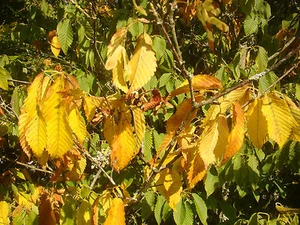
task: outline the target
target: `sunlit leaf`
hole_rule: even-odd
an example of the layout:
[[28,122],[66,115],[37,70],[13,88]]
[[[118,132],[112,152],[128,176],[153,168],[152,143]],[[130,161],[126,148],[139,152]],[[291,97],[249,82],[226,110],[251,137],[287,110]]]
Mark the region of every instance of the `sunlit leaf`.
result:
[[58,23],[57,28],[58,39],[60,44],[61,48],[66,55],[67,53],[67,52],[73,41],[73,34],[71,25],[71,21],[67,18],[64,18]]
[[262,110],[263,113],[266,118],[268,126],[268,130],[269,138],[273,140],[278,143],[279,147],[282,148],[285,143],[288,139],[291,133],[291,130],[293,126],[293,118],[291,114],[287,113],[289,110],[283,99],[279,98],[276,94],[272,93],[269,93],[264,95],[263,101]]
[[256,148],[260,149],[263,145],[268,139],[268,126],[266,118],[262,111],[262,101],[260,98],[256,98],[254,102],[249,105],[249,110],[247,114],[247,124],[248,129],[247,131],[252,143]]
[[139,89],[143,87],[151,78],[153,76],[157,66],[156,61],[155,53],[152,49],[152,42],[151,38],[148,34],[144,33],[138,39],[136,47],[134,53],[133,57],[130,59],[128,67],[126,71],[126,80],[128,80],[130,87],[130,91],[138,90]]
[[237,103],[236,102],[233,106],[232,126],[228,139],[228,144],[225,153],[224,152],[223,162],[225,162],[230,158],[238,151],[239,151],[242,146],[244,139],[245,128],[244,125],[245,122],[243,110],[241,106]]
[[125,225],[125,217],[124,204],[122,200],[123,199],[118,198],[114,198],[112,202],[112,205],[108,213],[108,216],[104,224],[105,225],[113,225],[111,224]]
[[0,224],[7,225],[11,224],[10,223],[9,216],[10,208],[9,204],[5,201],[0,201]]
[[136,147],[139,148],[140,148],[141,145],[144,138],[145,133],[146,129],[145,118],[143,111],[140,108],[136,107],[131,107],[132,115],[133,113],[134,130],[136,137]]
[[59,92],[63,91],[64,85],[64,78],[61,76],[59,76],[51,87],[49,91],[49,97],[45,101],[43,107],[43,114],[46,122],[47,134],[47,151],[52,158],[57,158],[62,156],[68,151],[72,149],[73,143],[72,132],[68,122],[67,114],[65,109],[66,107],[64,100]]
[[192,194],[194,201],[194,205],[195,203],[197,213],[199,218],[202,223],[202,224],[207,225],[207,217],[208,219],[207,211],[207,207],[205,202],[200,196],[195,193]]
[[8,71],[2,67],[0,67],[0,88],[2,88],[4,90],[8,90],[8,78],[12,78],[11,77]]

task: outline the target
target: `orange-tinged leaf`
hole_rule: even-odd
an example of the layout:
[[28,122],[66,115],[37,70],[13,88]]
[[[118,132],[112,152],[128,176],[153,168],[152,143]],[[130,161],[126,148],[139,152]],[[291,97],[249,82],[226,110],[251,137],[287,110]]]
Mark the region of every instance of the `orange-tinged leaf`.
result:
[[291,114],[286,112],[289,112],[288,106],[285,104],[284,100],[277,96],[276,94],[272,93],[267,93],[269,94],[265,94],[263,100],[262,111],[266,118],[268,126],[268,130],[269,138],[273,140],[278,143],[278,144],[281,149],[290,136],[293,125],[293,118]]
[[5,201],[0,201],[0,224],[7,225],[11,224],[10,223],[9,216],[10,209],[9,204]]
[[39,210],[39,224],[48,225],[54,225],[56,224],[56,220],[54,211],[51,200],[49,195],[45,192],[41,197],[40,199]]
[[187,170],[187,174],[188,188],[193,188],[197,183],[203,179],[206,174],[207,170],[206,170],[204,162],[201,157],[199,153],[196,151],[193,152],[195,153],[190,155],[187,160],[187,166],[186,164]]
[[179,173],[174,169],[173,168],[172,170],[168,168],[157,174],[156,179],[157,190],[165,197],[170,207],[174,210],[176,209],[176,204],[180,201],[181,197],[182,189],[181,177]]
[[[193,90],[196,91],[207,90],[220,89],[222,86],[221,81],[218,79],[212,76],[201,74],[200,74],[193,77],[192,82]],[[185,80],[180,86],[169,94],[168,98],[171,98],[179,94],[190,92],[190,90],[188,80]]]
[[268,126],[266,118],[262,111],[262,101],[260,98],[256,98],[249,106],[249,110],[247,114],[247,118],[248,122],[247,125],[248,129],[247,131],[252,143],[256,148],[261,149],[263,145],[268,139]]
[[55,57],[57,57],[59,55],[61,48],[60,43],[58,37],[59,36],[53,36],[52,40],[51,41],[51,50]]
[[244,115],[242,107],[238,103],[234,103],[233,106],[232,126],[232,129],[229,135],[228,140],[228,144],[225,153],[224,152],[223,162],[225,162],[232,157],[235,153],[239,151],[243,144],[244,139],[245,127],[244,125],[245,123]]
[[82,145],[87,135],[86,125],[84,119],[80,113],[77,107],[73,107],[69,115],[69,124],[72,130],[78,139],[78,140]]
[[143,87],[151,78],[153,76],[157,66],[156,60],[155,53],[152,49],[152,42],[151,38],[148,34],[144,33],[138,39],[134,54],[130,61],[126,70],[126,80],[128,80],[130,87],[130,92],[137,90]]
[[64,78],[60,75],[54,82],[54,83],[49,90],[49,97],[45,101],[43,107],[43,114],[46,122],[47,134],[47,150],[49,154],[52,158],[57,158],[61,157],[73,147],[73,141],[72,132],[68,122],[68,120],[65,108],[66,108],[64,101],[60,93],[58,93],[64,89]]
[[108,216],[104,224],[102,225],[125,225],[125,217],[124,204],[122,200],[123,199],[118,198],[114,198],[112,202],[112,205],[109,211]]
[[92,219],[91,224],[94,225],[98,225],[99,217],[98,212],[99,214],[99,209],[98,205],[99,205],[100,196],[98,196],[94,202],[92,206]]

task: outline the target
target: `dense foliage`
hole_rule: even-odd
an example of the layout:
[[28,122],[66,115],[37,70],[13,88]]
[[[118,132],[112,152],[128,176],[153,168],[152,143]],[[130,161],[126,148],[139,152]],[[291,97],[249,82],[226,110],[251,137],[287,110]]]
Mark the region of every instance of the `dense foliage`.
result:
[[11,0],[0,2],[1,23],[0,36],[0,224],[210,224],[299,224],[300,152],[300,84],[299,75],[300,50],[299,27],[300,9],[297,1],[237,0],[150,0],[115,1],[93,0]]

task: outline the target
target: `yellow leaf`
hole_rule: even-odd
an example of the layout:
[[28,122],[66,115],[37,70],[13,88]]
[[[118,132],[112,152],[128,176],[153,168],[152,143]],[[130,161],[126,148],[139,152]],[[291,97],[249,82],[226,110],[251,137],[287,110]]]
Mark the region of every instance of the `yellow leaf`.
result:
[[248,134],[253,144],[256,148],[261,149],[263,145],[267,140],[268,142],[268,126],[266,118],[263,113],[262,110],[262,101],[260,98],[256,98],[254,102],[249,105],[249,109],[247,115],[248,124],[247,122],[248,132]]
[[51,50],[55,57],[57,57],[59,55],[61,48],[59,41],[58,36],[53,36],[52,40],[51,41]]
[[[218,79],[212,76],[201,74],[200,74],[193,77],[192,82],[193,90],[196,91],[207,90],[220,89],[222,86],[221,81]],[[188,80],[185,80],[181,85],[169,94],[168,98],[171,98],[179,94],[190,92],[190,90]]]
[[211,164],[215,162],[216,160],[214,152],[214,150],[217,144],[219,135],[220,135],[218,129],[218,124],[216,121],[212,126],[205,130],[200,137],[198,144],[198,151],[204,163],[206,169],[210,164]]
[[112,205],[109,211],[108,216],[106,219],[105,223],[102,225],[125,225],[125,217],[124,204],[122,200],[123,199],[118,198],[114,198],[112,202]]
[[124,40],[126,36],[127,32],[127,28],[125,27],[121,27],[112,37],[110,43],[107,50],[107,61],[105,67],[108,70],[110,70],[114,68],[117,64],[117,57],[119,55],[114,53],[117,52],[119,53],[120,49],[119,46],[124,44]]
[[26,144],[28,144],[34,153],[37,157],[41,157],[43,153],[46,146],[47,139],[46,134],[46,126],[45,121],[41,112],[41,104],[40,106],[41,98],[41,92],[43,80],[43,73],[39,73],[34,80],[31,85],[28,89],[28,95],[25,101],[23,106],[22,113],[20,116],[19,124],[20,138],[24,138],[23,134],[25,134],[25,139],[22,143],[23,147],[26,148]]
[[43,114],[46,122],[47,134],[47,150],[49,154],[52,158],[57,158],[61,157],[73,147],[73,141],[72,132],[68,122],[65,103],[60,93],[60,92],[64,90],[64,77],[60,76],[54,81],[54,83],[49,90],[49,97],[45,101],[43,107]]
[[82,145],[87,135],[86,125],[84,119],[80,113],[77,107],[73,107],[69,115],[69,124],[72,130],[78,139],[78,140]]
[[143,87],[151,78],[153,76],[157,66],[155,54],[153,50],[152,49],[152,42],[151,38],[148,34],[144,33],[138,39],[134,54],[130,61],[126,71],[126,78],[129,82],[130,88],[130,92],[137,90]]
[[110,116],[114,118],[107,118],[104,125],[104,134],[106,139],[110,145],[111,149],[111,154],[110,156],[111,160],[111,164],[115,170],[119,171],[126,167],[128,164],[137,153],[135,146],[135,140],[133,134],[133,130],[131,126],[131,114],[129,108],[124,105],[118,111],[114,114]]
[[217,162],[221,162],[228,143],[229,130],[227,120],[225,115],[221,114],[220,113],[217,120],[219,136],[218,139],[214,152]]
[[10,223],[9,218],[9,213],[10,209],[9,204],[5,201],[0,201],[0,224],[7,225],[11,224]]
[[143,111],[139,108],[135,106],[132,106],[131,109],[133,115],[134,129],[135,134],[136,138],[136,148],[140,149],[143,139],[144,139],[145,131],[146,131],[145,118]]
[[166,199],[170,207],[174,210],[176,209],[176,204],[180,201],[181,197],[182,189],[181,177],[179,173],[174,169],[172,169],[172,170],[168,168],[164,170],[157,174],[155,179],[156,181],[157,189]]
[[25,107],[23,105],[21,112],[21,113],[19,117],[18,125],[19,135],[20,144],[22,148],[26,155],[30,158],[30,147],[27,142],[25,134],[25,129],[27,121],[27,115],[25,111]]
[[292,116],[293,118],[293,122],[292,133],[290,137],[291,140],[300,141],[300,133],[299,129],[300,123],[300,110],[297,106],[288,96],[284,95],[282,95],[282,96],[285,101],[287,106],[288,106],[289,112]]
[[121,46],[118,46],[114,54],[108,59],[113,60],[117,63],[112,64],[114,65],[112,73],[113,77],[112,80],[113,82],[116,86],[117,87],[126,93],[127,93],[128,89],[125,78],[124,69],[127,68],[128,64],[128,57],[126,51],[124,47],[120,45]]
[[221,110],[222,113],[226,113],[227,110],[236,102],[237,102],[242,106],[246,103],[251,99],[250,89],[251,88],[247,85],[241,87],[236,89],[237,90],[232,91],[224,97],[223,97],[219,99]]
[[245,128],[244,125],[245,122],[243,110],[241,106],[237,103],[236,102],[233,106],[232,126],[232,128],[228,138],[228,144],[223,158],[223,162],[225,162],[232,157],[235,153],[239,151],[242,146],[244,139]]
[[267,93],[269,94],[265,94],[263,100],[262,111],[265,116],[267,121],[268,127],[269,138],[273,140],[278,143],[278,144],[281,149],[290,136],[293,125],[293,118],[291,114],[287,113],[289,110],[283,99],[282,99],[275,94],[273,93]]

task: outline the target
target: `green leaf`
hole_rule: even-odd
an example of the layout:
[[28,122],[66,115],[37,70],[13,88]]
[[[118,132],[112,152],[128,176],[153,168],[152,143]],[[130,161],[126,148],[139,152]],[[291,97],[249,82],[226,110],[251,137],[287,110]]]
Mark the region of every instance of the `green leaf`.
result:
[[8,78],[12,78],[11,77],[8,71],[2,67],[0,67],[0,88],[2,88],[4,90],[8,90]]
[[153,191],[149,191],[145,193],[144,198],[142,202],[141,213],[142,211],[142,218],[145,220],[149,218],[149,217],[152,213],[154,209],[155,205],[155,193]]
[[247,36],[251,34],[256,34],[258,31],[258,22],[257,17],[254,17],[254,18],[250,16],[247,16],[244,22],[244,29],[245,33]]
[[152,148],[153,144],[152,131],[147,129],[145,133],[144,140],[144,147],[142,148],[143,150],[144,157],[145,161],[149,162],[152,158]]
[[70,197],[66,199],[64,204],[61,209],[60,220],[60,224],[63,225],[71,225],[75,224],[75,220],[74,216],[76,213],[76,201],[72,198]]
[[[271,71],[271,72],[268,73],[264,76],[259,79],[259,92],[261,93],[268,88],[269,88],[269,86],[273,84],[278,78],[275,73]],[[269,90],[269,91],[274,89],[274,87]]]
[[173,74],[169,73],[165,73],[160,77],[159,82],[159,86],[160,88],[164,86],[168,83],[171,78],[171,75]]
[[66,18],[65,18],[58,23],[57,27],[57,31],[60,44],[61,47],[65,55],[67,52],[73,41],[73,34],[70,20]]
[[268,60],[268,54],[267,52],[263,47],[259,46],[258,51],[258,53],[255,60],[256,64],[258,68],[257,73],[259,73],[263,71],[267,68]]
[[77,33],[78,31],[78,42],[81,43],[85,38],[85,30],[84,26],[80,25],[80,28],[79,26]]
[[218,173],[215,167],[211,167],[208,172],[207,175],[204,185],[205,185],[205,188],[207,195],[208,198],[215,190],[218,185],[219,181],[218,177]]
[[143,23],[134,21],[134,20],[132,17],[128,19],[129,28],[128,30],[131,34],[133,39],[137,39],[137,37],[141,35],[144,31],[144,28]]
[[176,209],[173,213],[174,221],[175,221],[177,225],[188,225],[193,224],[193,213],[190,206],[187,202],[183,202],[182,198],[178,204],[177,203]]
[[80,205],[76,212],[76,218],[77,224],[84,225],[90,225],[91,223],[91,218],[92,214],[91,212],[92,208],[91,205],[88,201],[84,200],[83,200]]
[[207,211],[207,207],[205,201],[198,195],[194,193],[192,194],[194,201],[194,205],[195,203],[197,213],[200,220],[203,225],[207,225],[207,217],[208,219]]
[[153,46],[152,46],[154,51],[155,51],[157,59],[158,59],[159,62],[160,60],[164,55],[166,50],[166,43],[165,39],[159,36],[155,36],[153,39]]
[[162,212],[163,206],[166,202],[165,198],[163,196],[159,195],[157,196],[157,200],[154,211],[154,215],[157,223],[158,223],[158,225],[161,223],[162,219]]

